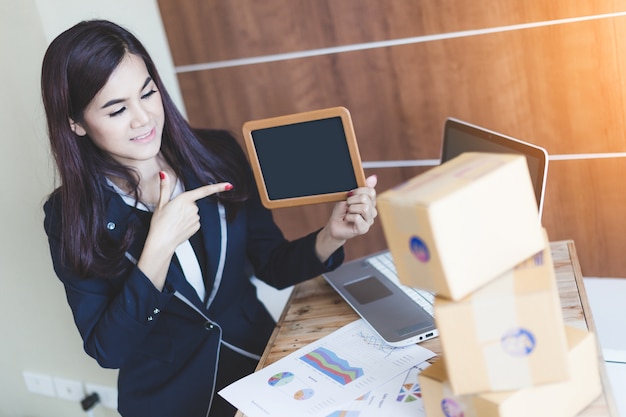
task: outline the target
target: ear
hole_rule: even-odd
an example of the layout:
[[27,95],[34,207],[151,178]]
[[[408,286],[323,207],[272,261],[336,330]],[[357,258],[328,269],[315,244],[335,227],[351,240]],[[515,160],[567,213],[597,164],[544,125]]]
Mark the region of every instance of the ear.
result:
[[69,121],[70,127],[73,132],[79,136],[85,136],[87,133],[85,129],[83,128],[81,124],[76,122],[70,118]]

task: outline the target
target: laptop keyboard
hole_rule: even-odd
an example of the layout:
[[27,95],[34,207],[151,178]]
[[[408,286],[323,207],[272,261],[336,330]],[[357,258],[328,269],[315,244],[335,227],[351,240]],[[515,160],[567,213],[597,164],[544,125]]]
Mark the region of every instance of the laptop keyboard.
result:
[[400,282],[390,251],[386,251],[379,254],[367,258],[368,263],[379,271],[405,292],[409,297],[431,315],[433,315],[433,304],[435,295],[431,291],[414,288],[404,285]]

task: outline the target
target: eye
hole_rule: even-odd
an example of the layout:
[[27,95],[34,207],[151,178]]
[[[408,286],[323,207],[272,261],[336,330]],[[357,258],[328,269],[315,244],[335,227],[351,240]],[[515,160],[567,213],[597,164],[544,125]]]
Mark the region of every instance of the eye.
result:
[[126,107],[123,107],[118,110],[114,112],[109,114],[109,117],[113,117],[121,115],[126,109]]
[[142,99],[146,99],[153,95],[153,94],[157,93],[157,91],[156,89],[152,89],[148,91],[148,92],[141,96]]

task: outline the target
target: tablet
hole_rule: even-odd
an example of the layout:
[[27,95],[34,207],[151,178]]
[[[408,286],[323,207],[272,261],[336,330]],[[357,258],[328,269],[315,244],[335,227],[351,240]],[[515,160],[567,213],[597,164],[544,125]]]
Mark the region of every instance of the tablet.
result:
[[262,203],[266,207],[271,209],[345,200],[349,191],[366,185],[355,134],[349,112],[344,106],[324,109],[247,122],[243,126],[243,134],[246,147]]

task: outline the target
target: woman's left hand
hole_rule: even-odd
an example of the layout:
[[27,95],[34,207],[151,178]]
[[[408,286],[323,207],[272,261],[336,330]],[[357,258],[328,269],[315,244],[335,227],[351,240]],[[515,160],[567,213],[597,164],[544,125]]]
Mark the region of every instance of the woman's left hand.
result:
[[374,188],[377,183],[377,178],[374,174],[366,179],[366,186],[358,188],[348,193],[346,201],[339,202],[335,206],[328,222],[318,235],[316,243],[316,248],[318,256],[323,262],[337,249],[344,244],[346,240],[367,233],[377,216],[376,203],[376,192]]

